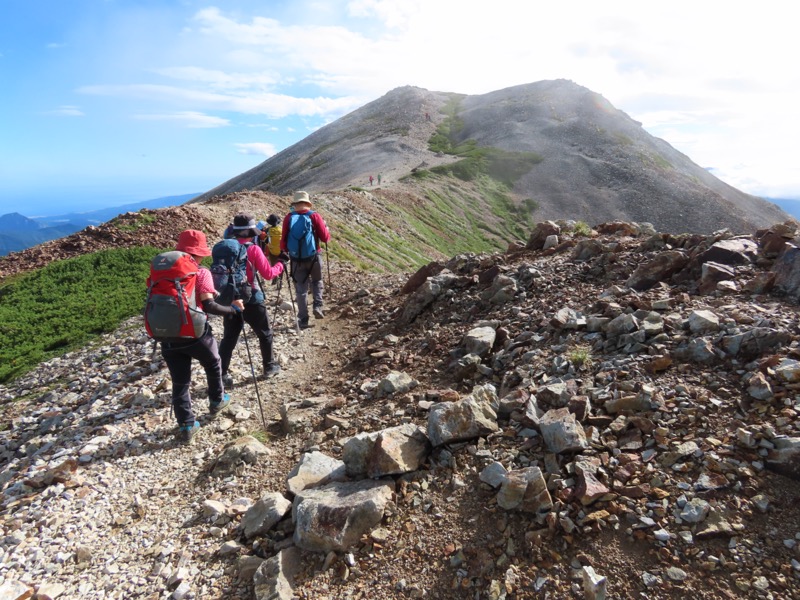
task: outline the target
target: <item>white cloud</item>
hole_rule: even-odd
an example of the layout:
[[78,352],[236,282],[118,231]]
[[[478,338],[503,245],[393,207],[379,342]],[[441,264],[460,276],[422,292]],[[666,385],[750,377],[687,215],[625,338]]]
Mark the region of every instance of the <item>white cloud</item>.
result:
[[181,106],[192,105],[197,108],[223,110],[248,114],[263,114],[277,119],[291,115],[310,116],[345,113],[363,104],[364,100],[350,97],[336,98],[319,97],[315,98],[302,98],[270,93],[234,94],[215,93],[171,86],[144,84],[132,85],[94,85],[81,87],[77,91],[84,94],[135,98],[153,101],[167,101]]
[[156,69],[156,73],[175,79],[198,83],[209,86],[215,90],[228,90],[261,88],[265,89],[276,83],[277,76],[267,73],[246,73],[234,72],[228,73],[223,71],[189,66],[185,67],[175,67]]
[[270,157],[276,154],[277,151],[274,145],[269,143],[238,143],[234,145],[238,150],[239,153],[249,155],[262,155],[266,157]]
[[[564,3],[521,2],[517,0],[492,0],[490,7],[450,0],[298,0],[286,6],[263,8],[260,13],[208,8],[195,12],[186,23],[186,30],[152,52],[146,72],[161,77],[122,85],[84,85],[78,92],[150,102],[159,115],[181,110],[188,114],[220,111],[270,117],[319,117],[328,122],[402,85],[413,85],[437,91],[479,94],[545,79],[567,78],[600,94],[695,161],[742,190],[763,195],[777,187],[800,194],[800,176],[792,161],[794,140],[800,137],[800,120],[794,117],[800,101],[800,73],[793,67],[795,26],[787,8],[760,11],[720,10],[716,3],[675,0],[667,7],[634,0],[617,0],[610,5],[587,0]],[[141,43],[143,31],[134,34],[126,21],[125,38]],[[121,61],[140,52],[121,52]]]
[[224,127],[230,125],[230,120],[192,111],[184,111],[168,114],[137,114],[132,117],[137,120],[154,121],[166,121],[178,124],[188,128],[211,128]]
[[77,106],[63,105],[56,109],[44,112],[44,114],[52,116],[80,117],[85,116],[85,113],[80,110]]

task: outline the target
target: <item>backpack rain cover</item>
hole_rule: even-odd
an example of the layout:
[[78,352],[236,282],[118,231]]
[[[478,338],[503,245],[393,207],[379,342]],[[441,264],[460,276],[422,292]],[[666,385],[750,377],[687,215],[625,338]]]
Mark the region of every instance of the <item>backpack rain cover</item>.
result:
[[234,299],[240,299],[246,304],[252,297],[252,287],[246,277],[247,251],[251,243],[240,244],[237,239],[225,239],[215,244],[212,250],[212,264],[210,268],[215,288],[220,295],[214,300],[221,305],[230,306]]
[[207,318],[205,312],[197,308],[195,295],[197,264],[189,254],[178,251],[170,251],[157,255],[151,262],[150,275],[147,281],[147,299],[144,314],[145,327],[149,336],[157,341],[168,342],[182,341],[199,338],[204,334]]

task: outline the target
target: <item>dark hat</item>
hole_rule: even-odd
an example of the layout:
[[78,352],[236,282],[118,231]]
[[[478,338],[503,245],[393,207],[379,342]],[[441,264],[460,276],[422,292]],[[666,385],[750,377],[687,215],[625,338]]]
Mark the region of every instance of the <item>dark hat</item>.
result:
[[267,223],[272,226],[276,226],[278,224],[280,220],[278,216],[274,214],[270,214],[268,218],[267,219]]
[[241,213],[234,216],[232,226],[233,234],[238,238],[243,238],[254,237],[258,235],[258,232],[256,228],[256,220],[251,214]]

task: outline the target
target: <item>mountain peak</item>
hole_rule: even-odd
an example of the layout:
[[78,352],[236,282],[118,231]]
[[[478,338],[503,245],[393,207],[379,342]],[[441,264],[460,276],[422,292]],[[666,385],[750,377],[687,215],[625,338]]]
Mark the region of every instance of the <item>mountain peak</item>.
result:
[[[564,78],[514,86],[480,95],[435,92],[409,85],[397,88],[315,132],[257,166],[195,198],[193,202],[245,190],[260,190],[282,195],[301,189],[316,193],[369,186],[370,175],[405,183],[418,169],[433,169],[469,158],[468,153],[492,154],[493,161],[519,162],[520,155],[540,157],[536,164],[503,180],[517,206],[527,202],[533,219],[579,219],[591,224],[619,220],[652,223],[659,231],[708,233],[725,227],[746,233],[790,218],[774,204],[730,187],[664,141],[647,133],[638,123],[599,94]],[[420,182],[415,192],[424,199],[431,190]],[[430,143],[436,139],[448,141],[449,150]]]
[[16,212],[0,215],[0,231],[4,230],[17,231],[20,229],[37,229],[41,226],[36,221]]

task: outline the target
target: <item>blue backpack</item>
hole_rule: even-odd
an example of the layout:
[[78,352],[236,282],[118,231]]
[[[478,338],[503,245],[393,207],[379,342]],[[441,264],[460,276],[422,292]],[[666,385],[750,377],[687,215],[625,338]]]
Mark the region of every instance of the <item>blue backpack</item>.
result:
[[315,257],[317,252],[316,242],[311,217],[314,211],[309,211],[305,213],[295,213],[291,215],[288,229],[287,244],[288,253],[292,259],[303,261]]
[[212,264],[210,268],[215,288],[220,295],[214,300],[219,304],[226,306],[230,306],[234,299],[242,299],[245,304],[249,302],[253,294],[252,286],[248,281],[246,276],[247,256],[247,249],[253,243],[240,244],[237,239],[224,239],[212,247]]

